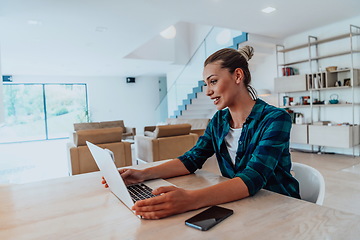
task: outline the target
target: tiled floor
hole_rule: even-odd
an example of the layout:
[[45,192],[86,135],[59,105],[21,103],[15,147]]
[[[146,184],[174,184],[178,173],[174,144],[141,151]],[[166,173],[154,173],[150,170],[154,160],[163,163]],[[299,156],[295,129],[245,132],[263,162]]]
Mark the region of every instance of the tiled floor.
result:
[[[67,138],[62,140],[57,140],[12,144],[0,144],[0,184],[23,183],[61,177],[68,176],[68,163],[66,149]],[[326,187],[325,199],[323,205],[329,207],[360,215],[360,157],[355,157],[343,155],[329,154],[313,154],[298,152],[292,152],[292,158],[294,162],[300,162],[311,166],[319,170],[324,176]],[[219,172],[215,159],[211,158],[206,163],[203,169],[217,173]]]

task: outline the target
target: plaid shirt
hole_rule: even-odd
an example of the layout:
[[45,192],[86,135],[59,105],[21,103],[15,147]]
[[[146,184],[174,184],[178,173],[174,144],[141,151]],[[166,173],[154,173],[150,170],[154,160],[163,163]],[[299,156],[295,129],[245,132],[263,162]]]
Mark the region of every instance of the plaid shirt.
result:
[[201,136],[194,147],[179,158],[188,170],[192,173],[201,168],[205,161],[215,153],[222,175],[229,178],[239,177],[244,181],[248,188],[250,195],[254,195],[262,188],[285,195],[300,198],[299,191],[299,185],[296,179],[292,177],[290,172],[291,166],[291,161],[289,149],[289,143],[291,124],[291,118],[289,114],[283,110],[270,105],[259,99],[257,99],[252,111],[244,123],[241,135],[238,141],[238,148],[236,153],[235,166],[232,162],[225,141],[225,136],[229,133],[231,116],[228,109],[218,111],[211,120],[203,136]]

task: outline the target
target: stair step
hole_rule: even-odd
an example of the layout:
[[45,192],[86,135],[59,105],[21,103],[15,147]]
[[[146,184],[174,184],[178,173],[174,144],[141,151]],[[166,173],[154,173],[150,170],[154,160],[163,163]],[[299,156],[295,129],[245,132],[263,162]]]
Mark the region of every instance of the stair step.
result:
[[215,109],[215,106],[207,104],[190,104],[192,105],[187,105],[186,108],[186,110],[195,110],[210,109]]
[[198,94],[197,92],[197,97],[195,98],[200,99],[210,99],[210,97],[206,95],[207,94],[203,92],[199,92]]
[[211,115],[211,117],[209,117],[209,114],[200,114],[196,115],[182,115],[177,117],[180,119],[197,119],[206,118],[210,118],[214,115]]
[[210,113],[213,109],[196,109],[194,110],[188,110],[182,111],[182,115],[190,115],[188,114],[192,115],[201,114],[206,114]]
[[214,105],[212,100],[211,99],[207,99],[195,98],[197,99],[192,99],[191,103],[194,104],[203,104]]

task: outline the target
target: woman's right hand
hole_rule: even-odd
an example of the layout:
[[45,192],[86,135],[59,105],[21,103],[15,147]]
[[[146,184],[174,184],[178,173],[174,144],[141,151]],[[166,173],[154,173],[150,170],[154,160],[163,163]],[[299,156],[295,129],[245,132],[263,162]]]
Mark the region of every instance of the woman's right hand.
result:
[[[134,184],[137,183],[142,182],[147,179],[145,179],[143,170],[129,169],[120,169],[119,172],[124,181],[126,185]],[[108,185],[105,178],[103,176],[102,179],[102,184],[104,184],[104,188],[108,188]]]

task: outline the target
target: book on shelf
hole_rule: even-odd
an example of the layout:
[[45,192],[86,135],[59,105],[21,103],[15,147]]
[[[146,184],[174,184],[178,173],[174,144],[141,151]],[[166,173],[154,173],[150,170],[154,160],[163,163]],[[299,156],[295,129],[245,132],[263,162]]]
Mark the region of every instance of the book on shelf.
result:
[[299,73],[298,69],[291,67],[283,67],[282,70],[283,76],[287,76],[298,75]]

